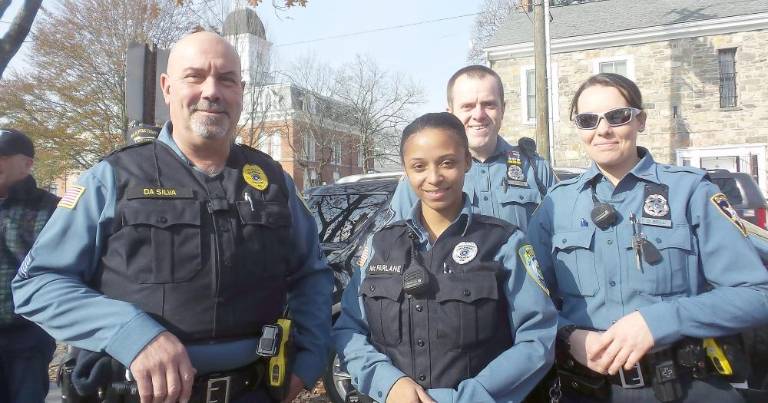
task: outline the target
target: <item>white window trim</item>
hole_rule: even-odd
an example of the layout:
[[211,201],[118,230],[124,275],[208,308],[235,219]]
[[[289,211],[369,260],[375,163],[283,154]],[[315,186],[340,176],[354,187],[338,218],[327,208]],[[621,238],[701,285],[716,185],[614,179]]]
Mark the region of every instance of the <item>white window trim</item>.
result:
[[627,69],[627,76],[630,80],[635,81],[635,61],[633,55],[615,55],[617,56],[605,57],[601,58],[593,59],[593,74],[597,74],[600,73],[600,64],[607,62],[626,61]]
[[278,161],[282,159],[282,136],[280,131],[276,131],[271,135],[270,144],[270,154],[272,158]]
[[[520,80],[520,104],[521,112],[520,116],[522,124],[527,125],[535,126],[536,122],[536,118],[528,119],[527,114],[527,101],[528,93],[526,75],[527,71],[534,70],[536,66],[532,65],[525,65],[520,67],[520,72],[519,76]],[[549,78],[550,85],[551,103],[549,106],[550,112],[555,122],[560,122],[559,109],[559,86],[558,63],[552,63]]]

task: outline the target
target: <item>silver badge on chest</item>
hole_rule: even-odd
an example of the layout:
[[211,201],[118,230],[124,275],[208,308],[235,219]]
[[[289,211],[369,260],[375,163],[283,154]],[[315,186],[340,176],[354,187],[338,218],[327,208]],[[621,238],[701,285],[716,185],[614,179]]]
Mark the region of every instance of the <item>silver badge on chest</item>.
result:
[[478,250],[477,245],[473,242],[461,242],[456,245],[452,253],[452,257],[455,262],[459,264],[465,264],[471,261],[476,257]]
[[645,200],[643,208],[644,212],[650,216],[655,217],[663,217],[667,215],[670,211],[668,203],[665,197],[659,194],[650,194]]
[[519,165],[508,165],[507,170],[507,175],[508,179],[515,181],[525,181],[525,176],[521,166]]

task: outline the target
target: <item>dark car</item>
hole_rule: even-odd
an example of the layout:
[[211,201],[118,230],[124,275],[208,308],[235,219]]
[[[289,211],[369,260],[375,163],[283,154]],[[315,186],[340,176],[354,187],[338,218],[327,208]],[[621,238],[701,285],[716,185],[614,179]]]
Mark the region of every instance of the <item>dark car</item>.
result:
[[708,174],[712,182],[716,184],[727,197],[730,203],[741,218],[754,224],[766,230],[767,217],[766,215],[767,209],[766,200],[758,185],[750,174],[739,172],[732,172],[725,170],[709,170]]
[[[307,204],[316,221],[319,233],[320,243],[334,274],[333,309],[333,320],[338,317],[342,292],[349,282],[358,262],[365,241],[369,235],[384,226],[392,217],[392,211],[388,206],[398,182],[396,177],[380,179],[368,179],[347,183],[340,183],[313,188],[306,193]],[[329,366],[322,378],[328,395],[333,403],[353,402],[358,400],[348,374],[340,365],[338,358],[334,351],[330,358]]]

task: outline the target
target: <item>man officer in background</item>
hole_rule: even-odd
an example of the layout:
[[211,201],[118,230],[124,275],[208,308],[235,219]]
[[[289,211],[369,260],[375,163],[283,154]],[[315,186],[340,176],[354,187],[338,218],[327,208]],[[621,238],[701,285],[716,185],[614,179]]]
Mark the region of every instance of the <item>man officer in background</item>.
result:
[[57,339],[93,352],[105,352],[131,370],[142,402],[196,401],[267,402],[256,350],[263,325],[275,324],[287,301],[294,321],[296,350],[286,401],[292,400],[302,388],[312,387],[325,366],[330,335],[332,275],[321,254],[314,220],[298,198],[291,178],[266,154],[232,143],[242,107],[243,89],[239,56],[230,44],[214,32],[196,32],[181,39],[170,52],[167,73],[161,76],[162,91],[172,119],[164,126],[157,140],[130,146],[112,154],[84,174],[62,200],[51,221],[27,257],[13,283],[17,312],[36,322]]
[[48,366],[55,348],[55,341],[35,324],[15,314],[14,310],[10,284],[20,264],[32,246],[35,239],[55,209],[58,199],[55,195],[38,188],[31,172],[35,150],[32,141],[23,133],[10,129],[0,129],[0,402],[43,402],[48,392]]
[[[464,124],[473,161],[464,183],[464,191],[470,199],[474,212],[503,219],[525,230],[531,215],[543,198],[548,188],[556,181],[551,165],[534,153],[534,147],[514,146],[505,141],[499,134],[505,110],[504,90],[501,79],[495,71],[482,65],[471,65],[458,70],[449,80],[447,86],[448,111],[456,116]],[[392,222],[408,217],[417,199],[407,182],[401,180],[391,201],[391,208],[395,212]]]

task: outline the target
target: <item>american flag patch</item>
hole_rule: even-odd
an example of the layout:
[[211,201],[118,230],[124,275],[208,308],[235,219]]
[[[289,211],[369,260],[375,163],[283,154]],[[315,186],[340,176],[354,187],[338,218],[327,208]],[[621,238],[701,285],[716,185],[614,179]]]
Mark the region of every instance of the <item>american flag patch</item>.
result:
[[57,207],[61,207],[70,209],[74,209],[83,193],[85,192],[85,187],[77,185],[73,185],[62,197]]

